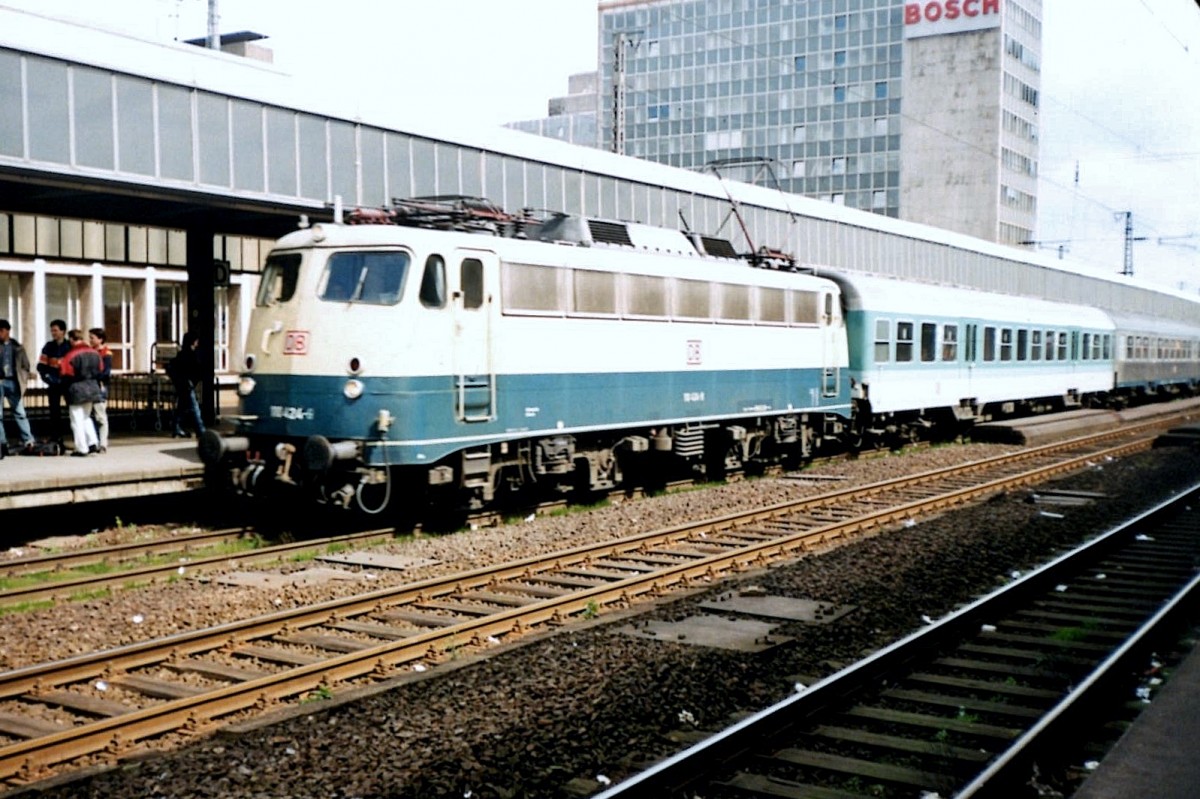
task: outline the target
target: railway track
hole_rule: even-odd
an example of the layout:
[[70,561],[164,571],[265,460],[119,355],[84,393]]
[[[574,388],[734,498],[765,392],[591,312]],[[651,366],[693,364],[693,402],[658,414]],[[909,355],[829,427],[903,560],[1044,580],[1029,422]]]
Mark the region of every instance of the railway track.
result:
[[1009,797],[1029,795],[1027,785],[1040,759],[1058,760],[1064,740],[1085,739],[1097,704],[1111,704],[1113,693],[1133,697],[1129,677],[1196,607],[1200,592],[1200,508],[1189,507],[1200,498],[1200,483],[1191,491],[1157,507],[937,623],[635,777],[598,795],[598,799],[765,797],[841,799],[860,797]]
[[1150,447],[1152,438],[1125,433],[1105,434],[783,504],[748,514],[730,516],[407,585],[0,674],[0,778],[14,785],[45,777],[56,766],[89,757],[116,759],[136,751],[140,742],[178,731],[194,734],[236,714],[350,683],[390,676],[402,669],[432,666],[464,647],[485,647],[495,640],[516,637],[532,629],[666,594],[674,589],[710,583],[725,574],[788,558],[873,527],[931,512]]

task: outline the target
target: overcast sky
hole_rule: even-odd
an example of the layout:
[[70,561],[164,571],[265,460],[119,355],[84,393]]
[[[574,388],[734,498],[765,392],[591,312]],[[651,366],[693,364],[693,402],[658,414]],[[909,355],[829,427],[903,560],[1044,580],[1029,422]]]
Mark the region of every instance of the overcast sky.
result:
[[[1135,275],[1193,292],[1200,291],[1200,11],[1192,0],[1044,0],[1038,241],[1051,252],[1062,243],[1069,259],[1084,261],[1097,271],[1120,272],[1123,256],[1123,211],[1133,212],[1134,235],[1148,238],[1134,245]],[[565,93],[568,74],[596,69],[596,0],[336,0],[219,0],[221,31],[250,30],[268,35],[277,66],[305,80],[336,80],[343,90],[361,92],[362,102],[405,103],[489,125],[544,116],[548,99]],[[206,34],[207,0],[0,0],[0,4],[126,30],[149,38],[188,39]]]

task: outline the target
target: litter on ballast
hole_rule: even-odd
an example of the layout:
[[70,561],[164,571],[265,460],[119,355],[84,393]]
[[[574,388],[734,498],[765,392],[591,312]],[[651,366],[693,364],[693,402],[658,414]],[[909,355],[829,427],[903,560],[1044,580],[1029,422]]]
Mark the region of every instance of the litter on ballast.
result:
[[1060,519],[1065,518],[1063,514],[1056,513],[1042,510],[1044,511],[1040,511],[1040,515],[1044,517],[1056,519]]
[[988,624],[981,625],[981,632],[989,633],[992,632],[996,632],[997,628],[995,625]]
[[1068,590],[1068,586],[1065,584],[1059,584],[1055,586],[1055,591],[1060,592],[1064,592]]

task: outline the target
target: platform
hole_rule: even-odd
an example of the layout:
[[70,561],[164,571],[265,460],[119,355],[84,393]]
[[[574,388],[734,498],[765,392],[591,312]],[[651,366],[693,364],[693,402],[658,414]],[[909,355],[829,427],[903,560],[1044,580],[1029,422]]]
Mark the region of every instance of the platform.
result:
[[110,438],[108,452],[83,458],[66,455],[54,457],[11,455],[0,461],[0,511],[14,510],[185,492],[202,486],[204,468],[198,454],[195,439],[174,439],[164,435],[117,436]]
[[1134,796],[1161,799],[1193,799],[1200,794],[1200,760],[1197,756],[1196,742],[1200,739],[1200,649],[1193,649],[1148,707],[1136,720],[1096,769],[1073,795],[1074,799],[1129,799]]
[[1200,398],[1187,398],[1169,402],[1148,404],[1120,411],[1093,409],[1086,409],[985,423],[976,425],[970,433],[973,441],[1023,445],[1037,445],[1116,428],[1124,424],[1146,420],[1156,416],[1188,410],[1200,413]]

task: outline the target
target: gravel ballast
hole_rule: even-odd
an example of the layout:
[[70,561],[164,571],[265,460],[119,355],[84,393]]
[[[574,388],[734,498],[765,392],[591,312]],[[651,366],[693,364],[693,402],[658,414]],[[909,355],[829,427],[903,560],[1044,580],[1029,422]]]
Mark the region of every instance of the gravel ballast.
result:
[[[588,795],[699,738],[790,694],[801,683],[827,675],[922,625],[921,616],[936,618],[1081,540],[1194,482],[1200,471],[1200,454],[1172,448],[1100,464],[1054,484],[1106,495],[1087,506],[1046,508],[1028,501],[1028,492],[1017,492],[851,543],[830,552],[747,576],[741,582],[774,593],[858,608],[829,626],[789,624],[775,631],[796,641],[757,655],[630,637],[602,618],[480,660],[433,668],[416,680],[354,702],[311,702],[292,718],[238,735],[219,734],[177,751],[44,791],[50,797],[563,797]],[[476,565],[668,524],[821,489],[773,479],[745,482],[467,534],[415,540],[401,547],[405,554]],[[42,641],[40,660],[60,650],[85,651],[124,629],[117,621],[141,610],[147,619],[128,638],[136,640],[179,628],[149,620],[191,608],[191,623],[217,613],[266,612],[286,603],[313,601],[307,590],[285,596],[178,585],[122,593],[107,601],[7,617],[2,639],[7,659],[31,663],[32,651],[15,643],[22,633],[53,638],[74,624],[89,631],[72,641]],[[924,451],[907,457],[826,466],[825,472],[844,471],[848,485],[998,453],[999,448],[975,446]],[[644,618],[679,619],[692,615],[710,591],[647,608]],[[218,607],[199,601],[206,594],[240,598]],[[347,591],[340,584],[321,591]]]

